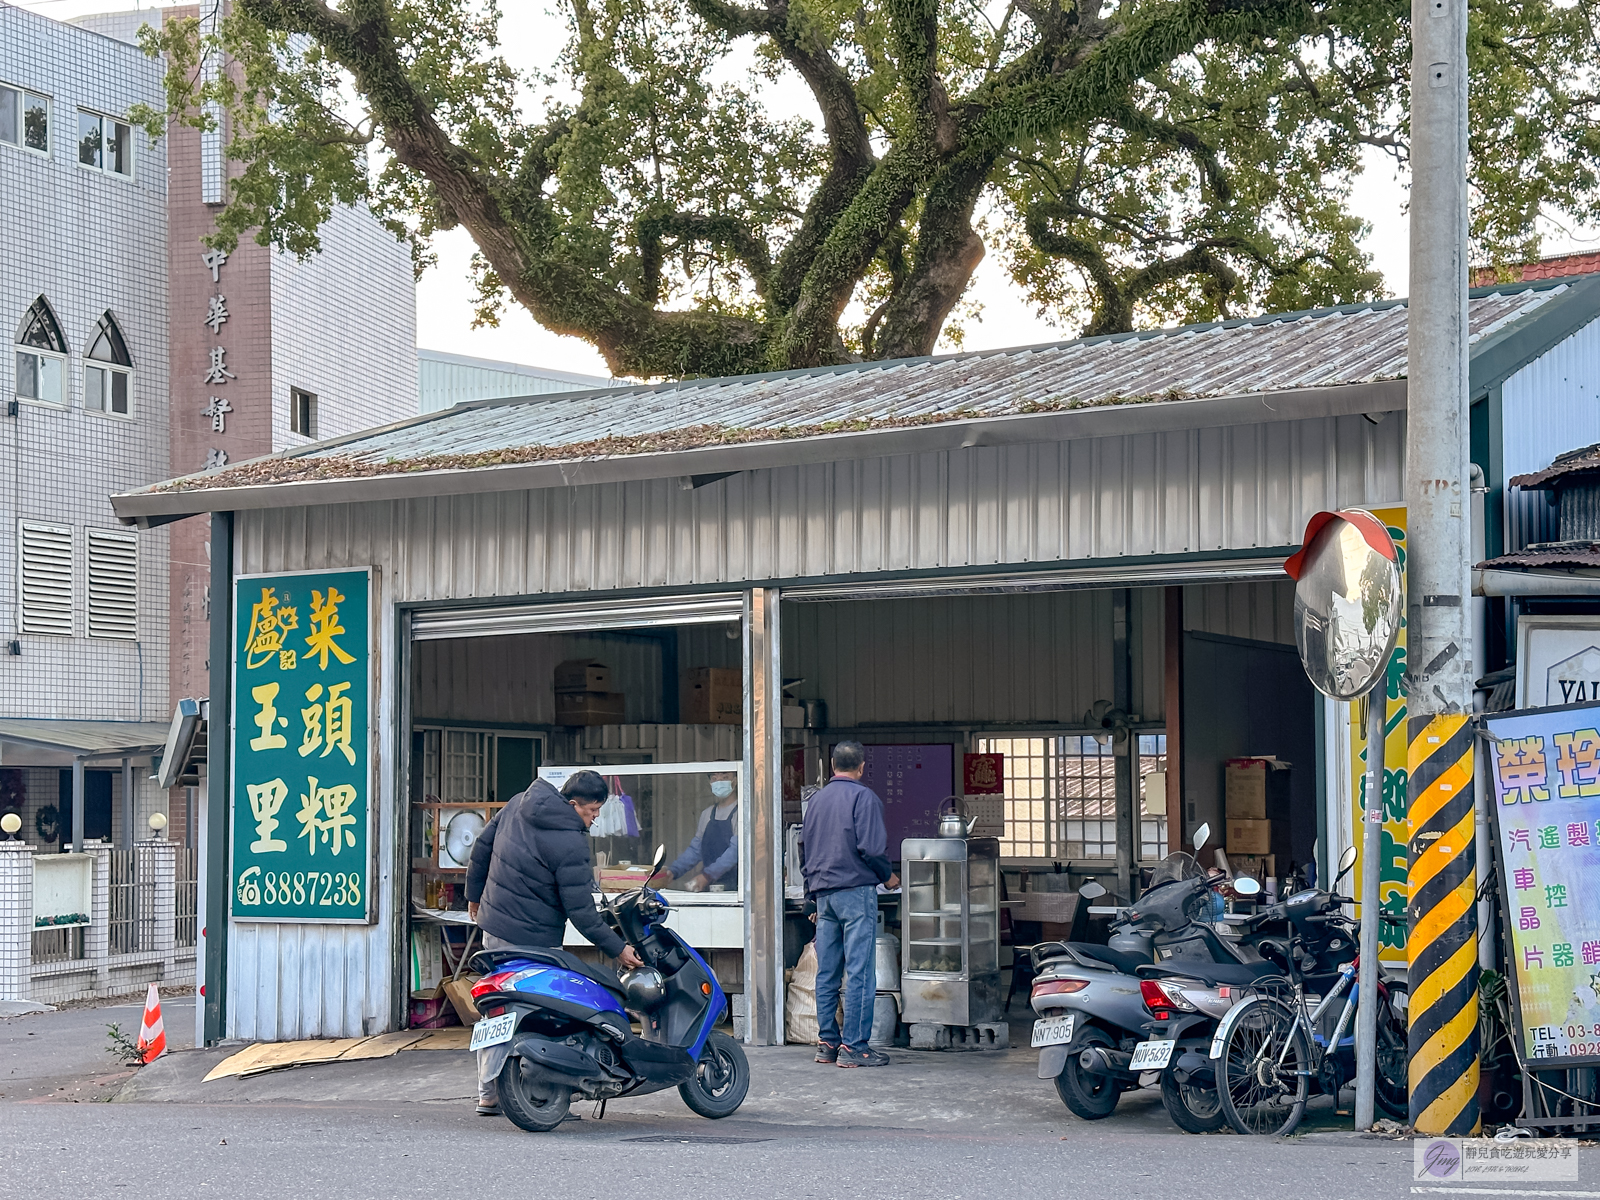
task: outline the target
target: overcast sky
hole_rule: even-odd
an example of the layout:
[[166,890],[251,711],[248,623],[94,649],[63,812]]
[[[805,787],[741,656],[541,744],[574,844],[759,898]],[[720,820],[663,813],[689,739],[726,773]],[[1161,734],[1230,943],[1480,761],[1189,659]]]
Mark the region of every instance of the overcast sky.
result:
[[[424,347],[569,371],[605,375],[609,373],[600,355],[585,341],[555,335],[541,328],[519,306],[509,306],[498,329],[472,329],[472,290],[467,270],[474,244],[464,231],[458,230],[437,237],[438,265],[427,272],[418,287],[418,343]],[[965,349],[988,349],[1050,341],[1073,336],[1078,330],[1056,327],[1038,316],[1007,279],[998,254],[991,252],[978,269],[970,294],[982,305],[982,320],[968,323]],[[1373,227],[1365,245],[1384,274],[1390,295],[1404,295],[1407,283],[1407,224],[1403,210],[1405,190],[1388,159],[1373,151],[1366,173],[1355,183],[1354,207]],[[546,66],[565,38],[565,26],[534,0],[513,0],[502,21],[502,38],[507,59],[515,66],[528,69]],[[57,19],[112,10],[162,7],[150,0],[12,0],[24,7]],[[775,109],[791,109],[811,116],[808,93],[797,83],[767,97]],[[1569,239],[1555,237],[1546,239],[1546,254],[1579,247]]]

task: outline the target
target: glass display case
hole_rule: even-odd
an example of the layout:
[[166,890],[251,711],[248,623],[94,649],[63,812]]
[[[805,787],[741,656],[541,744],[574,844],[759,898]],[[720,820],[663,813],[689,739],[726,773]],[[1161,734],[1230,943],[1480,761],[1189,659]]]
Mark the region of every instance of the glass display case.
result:
[[902,939],[902,998],[903,1020],[965,1026],[994,1023],[1003,1019],[999,957],[998,839],[938,837],[903,840],[901,857],[904,895]]

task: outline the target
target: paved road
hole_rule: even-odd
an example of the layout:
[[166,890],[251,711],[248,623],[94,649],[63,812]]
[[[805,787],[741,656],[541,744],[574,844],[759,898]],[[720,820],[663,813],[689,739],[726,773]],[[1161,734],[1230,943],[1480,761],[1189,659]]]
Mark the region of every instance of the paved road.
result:
[[[579,1105],[580,1118],[547,1135],[525,1135],[504,1120],[473,1117],[471,1059],[458,1052],[408,1052],[367,1064],[327,1064],[208,1085],[199,1081],[227,1049],[173,1054],[128,1080],[105,1050],[104,1025],[112,1020],[137,1023],[138,1004],[0,1020],[0,1061],[7,1072],[0,1099],[0,1198],[162,1200],[181,1194],[244,1200],[294,1195],[356,1200],[491,1194],[585,1200],[663,1200],[667,1197],[761,1197],[776,1200],[1013,1200],[1111,1200],[1459,1200],[1457,1193],[1414,1191],[1411,1142],[1355,1137],[1324,1101],[1305,1136],[1283,1143],[1225,1135],[1190,1137],[1175,1131],[1153,1093],[1130,1093],[1113,1119],[1091,1124],[1075,1121],[1035,1076],[1030,1051],[960,1055],[895,1052],[889,1069],[845,1072],[813,1065],[802,1047],[752,1050],[752,1095],[736,1117],[712,1123],[690,1115],[673,1092],[614,1104],[603,1122]],[[1578,1182],[1471,1191],[1471,1195],[1526,1200],[1528,1192],[1600,1200],[1600,1151],[1584,1150]],[[167,1024],[184,1039],[191,1001],[168,1000]]]
[[28,1200],[80,1200],[85,1196],[162,1200],[176,1194],[228,1197],[283,1196],[421,1198],[480,1193],[594,1200],[658,1200],[671,1196],[773,1197],[782,1200],[935,1200],[977,1197],[1111,1197],[1207,1200],[1240,1196],[1327,1200],[1384,1200],[1411,1196],[1411,1144],[1321,1134],[1283,1144],[1228,1136],[1175,1139],[1122,1130],[1113,1122],[1072,1128],[1069,1135],[1021,1135],[862,1127],[839,1129],[749,1121],[621,1115],[570,1122],[552,1135],[525,1135],[504,1121],[473,1118],[458,1105],[73,1105],[34,1103],[6,1109],[7,1136],[0,1144],[0,1180],[26,1178]]

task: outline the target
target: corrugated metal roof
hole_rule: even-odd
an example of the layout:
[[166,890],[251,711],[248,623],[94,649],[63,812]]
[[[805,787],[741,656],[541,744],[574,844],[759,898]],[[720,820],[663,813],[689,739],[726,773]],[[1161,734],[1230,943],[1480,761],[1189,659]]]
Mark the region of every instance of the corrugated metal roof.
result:
[[90,757],[148,752],[162,748],[167,740],[168,726],[165,722],[136,722],[24,719],[0,719],[0,741],[9,741],[50,748]]
[[1478,564],[1477,569],[1484,570],[1516,568],[1568,567],[1573,568],[1600,568],[1600,543],[1585,541],[1556,543],[1538,543],[1518,552],[1501,556]]
[[[1224,397],[1250,397],[1402,379],[1406,370],[1406,302],[1389,301],[999,351],[869,363],[720,379],[700,379],[540,398],[537,402],[485,401],[114,498],[120,515],[144,512],[141,495],[250,488],[302,481],[332,481],[424,471],[462,472],[533,463],[555,464],[720,446],[787,443],[841,433],[887,431],[947,422]],[[1492,340],[1565,294],[1571,283],[1518,285],[1473,296],[1468,310],[1474,343]]]
[[1576,473],[1600,471],[1600,444],[1569,451],[1556,457],[1551,466],[1541,471],[1514,476],[1509,481],[1511,486],[1533,489],[1559,478]]
[[[1544,257],[1533,262],[1513,265],[1509,269],[1514,279],[1522,282],[1571,277],[1600,271],[1600,251],[1586,251]],[[1479,268],[1471,273],[1474,286],[1494,286],[1497,282],[1498,268]]]

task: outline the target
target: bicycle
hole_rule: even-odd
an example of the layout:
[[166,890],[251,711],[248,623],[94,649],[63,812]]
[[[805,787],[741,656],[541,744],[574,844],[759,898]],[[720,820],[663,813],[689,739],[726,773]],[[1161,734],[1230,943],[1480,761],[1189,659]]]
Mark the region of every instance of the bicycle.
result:
[[[1339,965],[1336,980],[1312,1009],[1308,1000],[1302,963],[1355,945],[1356,923],[1332,911],[1350,900],[1326,893],[1302,893],[1307,911],[1295,911],[1296,896],[1286,903],[1292,934],[1281,954],[1285,977],[1259,984],[1220,1025],[1212,1046],[1222,1108],[1229,1125],[1242,1134],[1289,1136],[1302,1121],[1313,1082],[1334,1096],[1354,1075],[1354,1037],[1346,1038],[1357,1008],[1359,958]],[[1395,1007],[1402,986],[1379,975],[1376,1103],[1391,1116],[1404,1118],[1408,1101],[1406,1027]],[[1318,1032],[1322,1020],[1343,997],[1345,1002],[1331,1033],[1325,1039]],[[1380,913],[1385,922],[1400,923],[1399,918]],[[1324,930],[1320,939],[1311,931]]]

